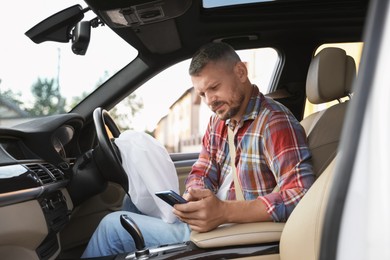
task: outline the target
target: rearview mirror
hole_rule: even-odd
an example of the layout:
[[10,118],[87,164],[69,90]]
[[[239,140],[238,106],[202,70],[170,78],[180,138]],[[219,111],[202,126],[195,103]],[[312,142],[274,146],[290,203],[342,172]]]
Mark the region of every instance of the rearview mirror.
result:
[[26,32],[25,35],[31,39],[34,42],[38,44],[45,41],[68,42],[72,38],[71,31],[76,24],[81,21],[84,17],[84,13],[90,9],[84,9],[79,5],[74,5],[55,14],[49,17],[36,25]]
[[85,55],[86,52],[90,41],[90,36],[91,26],[89,21],[82,21],[77,23],[77,24],[73,30],[72,35],[72,52],[78,55]]

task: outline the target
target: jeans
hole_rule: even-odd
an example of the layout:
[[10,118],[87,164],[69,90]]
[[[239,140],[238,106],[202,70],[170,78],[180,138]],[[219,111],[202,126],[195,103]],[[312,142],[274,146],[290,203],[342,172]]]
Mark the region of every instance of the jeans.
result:
[[127,211],[120,211],[111,213],[104,217],[92,236],[82,256],[84,258],[120,254],[118,253],[132,252],[136,251],[135,243],[130,235],[122,226],[120,222],[120,214],[126,214],[132,218],[142,232],[144,239],[146,248],[156,247],[161,245],[178,243],[188,241],[190,236],[190,227],[185,223],[178,221],[173,224],[168,224],[160,219],[144,215],[138,211],[136,207],[130,202],[124,203],[124,209]]

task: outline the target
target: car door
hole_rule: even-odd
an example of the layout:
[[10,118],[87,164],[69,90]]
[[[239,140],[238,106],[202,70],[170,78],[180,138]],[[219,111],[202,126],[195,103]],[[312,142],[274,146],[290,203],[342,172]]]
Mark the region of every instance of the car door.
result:
[[390,128],[389,115],[390,109],[389,102],[390,94],[389,85],[390,77],[388,70],[390,63],[390,54],[388,46],[390,46],[390,6],[389,1],[371,1],[364,36],[365,45],[362,57],[361,68],[354,89],[355,95],[351,103],[341,141],[341,160],[335,171],[337,173],[334,180],[325,220],[320,259],[390,259],[390,250],[388,246],[390,242],[388,219],[390,218],[390,199],[388,162],[390,141],[389,134]]

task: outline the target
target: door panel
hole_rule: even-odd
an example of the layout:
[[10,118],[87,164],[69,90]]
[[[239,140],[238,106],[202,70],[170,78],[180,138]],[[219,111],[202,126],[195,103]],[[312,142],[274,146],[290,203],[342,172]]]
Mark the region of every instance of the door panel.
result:
[[198,159],[199,153],[176,153],[174,154],[170,154],[171,158],[174,163],[177,172],[179,183],[180,195],[181,193],[182,195],[185,190],[185,180],[191,170],[192,166],[196,161]]

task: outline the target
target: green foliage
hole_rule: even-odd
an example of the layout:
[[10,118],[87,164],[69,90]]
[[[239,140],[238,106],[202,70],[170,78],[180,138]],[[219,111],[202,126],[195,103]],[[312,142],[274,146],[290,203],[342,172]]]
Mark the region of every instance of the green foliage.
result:
[[88,93],[84,91],[80,96],[72,97],[70,104],[68,104],[68,106],[69,110],[74,108],[75,107],[84,99],[88,96]]
[[132,123],[132,119],[142,108],[143,110],[143,101],[140,99],[133,93],[134,94],[131,94],[121,101],[121,103],[109,111],[110,115],[114,120],[121,131],[132,129],[131,125]]
[[10,89],[4,91],[0,91],[0,93],[1,97],[11,102],[17,106],[19,106],[23,104],[23,102],[19,100],[21,100],[21,93],[19,92],[16,93],[14,92]]
[[[66,109],[73,108],[89,94],[84,92],[79,96],[73,98],[66,105],[66,99],[61,95],[59,86],[56,79],[46,79],[38,78],[36,82],[31,87],[31,92],[34,98],[33,104],[28,104],[22,100],[22,93],[16,93],[11,90],[0,91],[1,97],[22,110],[24,110],[25,116],[43,116],[62,113],[66,112]],[[133,129],[132,125],[134,116],[141,110],[143,109],[143,101],[133,93],[128,96],[123,100],[109,112],[121,131]],[[95,87],[100,86],[110,76],[106,71]],[[153,133],[147,133],[149,134],[153,136]]]
[[[132,119],[143,107],[143,101],[136,96],[136,94],[132,93],[125,98],[117,105],[109,111],[110,116],[111,116],[117,125],[121,132],[122,131],[132,129]],[[97,87],[104,83],[110,76],[107,70],[103,75],[97,83]]]
[[30,115],[39,116],[48,115],[61,113],[65,112],[65,99],[61,96],[59,87],[56,83],[54,79],[44,79],[38,78],[37,82],[33,84],[31,90],[35,100],[33,107],[29,111]]

